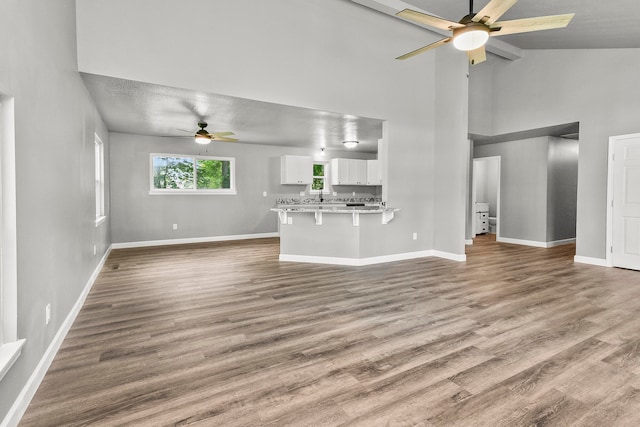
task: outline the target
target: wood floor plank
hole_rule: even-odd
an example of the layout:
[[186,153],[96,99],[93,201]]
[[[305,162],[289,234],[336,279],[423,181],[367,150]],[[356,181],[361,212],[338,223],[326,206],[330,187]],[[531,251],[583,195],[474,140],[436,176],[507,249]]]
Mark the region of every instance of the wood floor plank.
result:
[[545,249],[499,243],[488,235],[476,238],[463,263],[435,258],[423,258],[363,267],[354,267],[278,262],[278,238],[113,250],[22,420],[20,426],[339,426],[492,426],[567,425],[594,426],[638,425],[640,415],[640,272],[573,264],[574,244]]

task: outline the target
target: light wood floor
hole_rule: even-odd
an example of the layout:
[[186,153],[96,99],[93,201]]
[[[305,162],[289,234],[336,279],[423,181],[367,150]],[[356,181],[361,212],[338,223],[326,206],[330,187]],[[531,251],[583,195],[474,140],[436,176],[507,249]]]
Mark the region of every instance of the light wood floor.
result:
[[635,426],[640,425],[640,272],[573,264],[574,245],[543,249],[497,243],[485,235],[469,248],[467,263],[428,258],[363,267],[344,267],[278,262],[278,239],[268,239],[113,251],[20,425],[25,426],[187,425],[210,426],[380,426],[385,425],[460,426]]

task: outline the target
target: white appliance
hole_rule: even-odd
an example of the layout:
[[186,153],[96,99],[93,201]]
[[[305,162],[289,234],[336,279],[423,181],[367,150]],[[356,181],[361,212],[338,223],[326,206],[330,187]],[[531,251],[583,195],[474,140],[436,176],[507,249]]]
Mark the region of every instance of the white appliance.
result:
[[487,203],[479,202],[475,204],[476,225],[475,234],[484,234],[489,232],[489,204]]

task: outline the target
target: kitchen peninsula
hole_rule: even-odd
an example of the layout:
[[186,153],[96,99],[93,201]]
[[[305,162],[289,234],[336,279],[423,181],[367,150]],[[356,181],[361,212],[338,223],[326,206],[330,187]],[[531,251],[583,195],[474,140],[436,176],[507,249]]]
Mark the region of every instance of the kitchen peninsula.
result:
[[382,227],[386,227],[400,209],[387,207],[381,202],[345,202],[329,201],[322,203],[303,202],[295,203],[281,201],[272,211],[277,212],[280,226],[280,261],[288,261],[307,262],[348,265],[363,265],[362,259],[367,257],[367,249],[380,233]]

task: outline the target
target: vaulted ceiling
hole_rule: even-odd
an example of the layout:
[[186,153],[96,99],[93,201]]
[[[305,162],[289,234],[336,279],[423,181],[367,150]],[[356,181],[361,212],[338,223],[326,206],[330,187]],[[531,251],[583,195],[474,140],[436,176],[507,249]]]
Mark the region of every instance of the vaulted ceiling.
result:
[[[234,130],[241,142],[280,145],[317,147],[320,140],[325,141],[328,148],[341,149],[341,141],[355,134],[362,143],[360,149],[371,152],[376,150],[381,133],[381,120],[354,116],[345,113],[327,112],[273,104],[144,83],[116,79],[109,77],[84,74],[83,77],[110,131],[169,136],[185,136],[177,128],[196,130],[194,117],[218,124],[212,131]],[[521,58],[525,49],[583,49],[606,48],[640,48],[640,26],[636,23],[640,14],[640,0],[604,0],[520,0],[502,16],[503,20],[569,13],[575,13],[575,17],[567,28],[491,38],[487,52],[509,59]],[[455,21],[469,12],[469,0],[350,0],[356,3],[377,10],[397,20],[396,13],[406,7]],[[433,40],[433,30],[425,29],[425,45]],[[474,11],[480,10],[489,0],[475,0]],[[407,46],[407,52],[421,46]],[[406,21],[406,25],[417,25]]]

